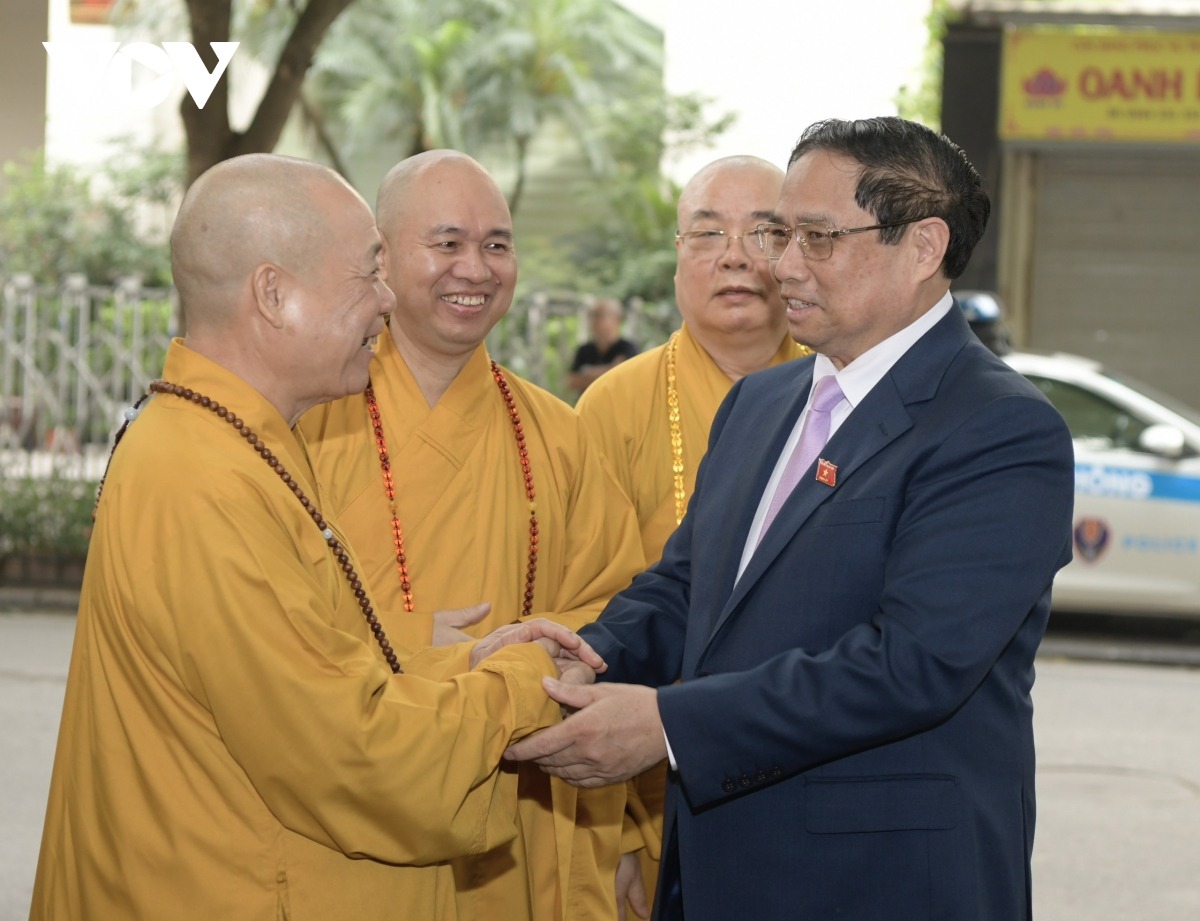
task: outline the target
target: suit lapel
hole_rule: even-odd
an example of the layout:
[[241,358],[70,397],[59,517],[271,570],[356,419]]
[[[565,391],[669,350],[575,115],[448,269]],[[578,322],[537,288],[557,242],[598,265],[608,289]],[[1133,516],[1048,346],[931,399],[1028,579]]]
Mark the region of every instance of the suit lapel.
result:
[[746,457],[745,445],[738,449],[738,459],[745,457],[745,465],[738,467],[736,459],[721,458],[729,469],[728,501],[722,503],[721,510],[731,510],[735,516],[720,529],[730,538],[719,542],[717,558],[700,573],[696,573],[698,597],[726,598],[735,590],[734,581],[749,531],[768,480],[807,399],[812,380],[811,362],[797,376],[793,384],[762,404],[759,411],[759,419],[764,420],[759,430],[768,436],[757,459]]
[[735,570],[740,561],[743,548],[763,493],[807,400],[812,384],[812,369],[810,364],[797,379],[795,386],[790,392],[785,393],[764,405],[764,419],[778,418],[769,438],[753,469],[752,476],[740,478],[737,486],[740,514],[735,533],[740,539],[731,546],[735,560]]
[[[911,426],[911,420],[903,402],[889,378],[885,376],[839,428],[820,455],[837,466],[836,486],[830,487],[809,477],[802,480],[785,502],[728,598],[713,632],[717,631],[753,586],[758,581],[816,509],[833,497],[837,489],[842,488],[858,468]],[[777,460],[779,451],[775,451],[771,461]]]
[[[820,455],[837,466],[836,486],[829,487],[809,477],[801,481],[787,499],[741,576],[730,592],[704,643],[705,650],[753,586],[763,576],[815,510],[846,485],[860,467],[914,425],[907,405],[932,400],[951,360],[972,335],[959,310],[952,310],[898,360],[891,370],[878,382],[834,434]],[[738,485],[735,492],[740,515],[734,539],[719,567],[732,583],[751,523],[767,481],[811,389],[812,374],[811,365],[797,381],[801,394],[790,406],[763,457],[756,476]]]

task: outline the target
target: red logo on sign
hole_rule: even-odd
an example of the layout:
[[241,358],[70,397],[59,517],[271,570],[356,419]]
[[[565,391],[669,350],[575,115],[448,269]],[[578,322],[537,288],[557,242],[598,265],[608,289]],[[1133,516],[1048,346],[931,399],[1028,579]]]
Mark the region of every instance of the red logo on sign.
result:
[[1043,68],[1034,75],[1023,82],[1023,89],[1028,95],[1038,97],[1047,97],[1060,96],[1067,90],[1067,82],[1054,73],[1050,68]]

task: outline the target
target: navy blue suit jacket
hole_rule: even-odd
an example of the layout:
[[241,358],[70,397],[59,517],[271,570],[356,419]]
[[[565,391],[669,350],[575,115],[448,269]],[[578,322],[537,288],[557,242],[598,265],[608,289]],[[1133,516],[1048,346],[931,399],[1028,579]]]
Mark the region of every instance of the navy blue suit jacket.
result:
[[[815,480],[815,464],[780,511],[739,581],[735,579],[746,536],[768,479],[811,389],[813,359],[795,361],[745,378],[734,387],[717,415],[687,515],[656,566],[636,578],[583,633],[610,664],[602,680],[657,685],[661,717],[679,766],[668,791],[665,857],[660,892],[670,892],[678,871],[687,921],[800,919],[1014,921],[1030,915],[1030,862],[1034,823],[1033,662],[1048,619],[1052,575],[1071,558],[1072,442],[1062,418],[1037,390],[978,342],[954,309],[914,345],[854,409],[821,453],[838,468],[834,487]],[[659,916],[678,917],[660,896]]]

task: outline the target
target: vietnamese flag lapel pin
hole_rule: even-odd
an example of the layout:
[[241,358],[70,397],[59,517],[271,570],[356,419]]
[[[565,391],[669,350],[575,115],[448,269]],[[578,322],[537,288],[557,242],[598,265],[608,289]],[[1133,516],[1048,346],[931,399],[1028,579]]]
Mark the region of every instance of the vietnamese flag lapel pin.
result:
[[816,480],[831,488],[836,486],[838,466],[823,458],[819,458],[816,474]]

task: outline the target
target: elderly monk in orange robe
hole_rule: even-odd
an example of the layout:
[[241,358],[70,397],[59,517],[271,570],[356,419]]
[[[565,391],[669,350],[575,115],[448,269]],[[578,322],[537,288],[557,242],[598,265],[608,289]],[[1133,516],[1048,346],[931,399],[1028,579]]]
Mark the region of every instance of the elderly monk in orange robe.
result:
[[[636,517],[573,408],[492,361],[483,340],[511,304],[518,274],[510,211],[496,183],[476,161],[456,151],[438,150],[411,157],[390,170],[378,192],[377,221],[385,240],[388,278],[398,303],[371,369],[371,385],[366,392],[318,409],[303,420],[318,476],[390,615],[384,623],[389,633],[409,645],[442,644],[540,614],[574,628],[595,619],[609,598],[643,568]],[[512,844],[453,862],[456,914],[439,916],[444,921],[615,919],[615,885],[625,793],[623,786],[583,792],[530,766],[520,768],[519,836]],[[434,610],[462,608],[480,601],[489,603],[456,620],[434,616]]]
[[483,663],[443,684],[400,672],[401,662],[420,664],[379,622],[383,610],[312,471],[303,437],[291,427],[305,409],[366,387],[372,343],[395,303],[383,277],[382,244],[368,206],[339,176],[314,163],[255,154],[224,162],[198,178],[182,202],[171,239],[174,275],[187,323],[187,338],[173,341],[151,399],[122,431],[103,484],[89,551],[30,918],[36,921],[216,921],[431,918],[451,894],[430,864],[500,845],[517,833],[517,781],[498,765],[507,741],[559,720],[558,708],[539,686],[557,667],[538,644],[504,645],[513,640],[552,637],[591,656],[562,626],[544,621],[521,625],[462,650],[463,667]]
[[[603,375],[581,397],[576,408],[605,452],[618,479],[636,507],[647,565],[657,562],[668,537],[683,518],[716,411],[734,383],[747,374],[808,354],[808,349],[792,340],[780,291],[769,264],[751,231],[759,223],[778,220],[775,210],[785,175],[781,169],[756,157],[734,156],[717,160],[700,170],[683,189],[678,205],[676,296],[683,323],[666,344],[630,359]],[[625,851],[640,848],[641,877],[628,881],[630,908],[646,918],[659,866],[666,764],[635,778],[628,808],[637,833],[627,826]]]

